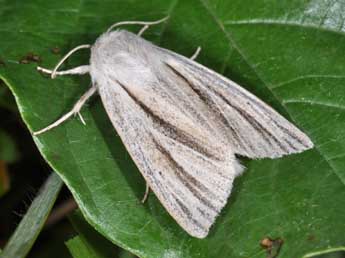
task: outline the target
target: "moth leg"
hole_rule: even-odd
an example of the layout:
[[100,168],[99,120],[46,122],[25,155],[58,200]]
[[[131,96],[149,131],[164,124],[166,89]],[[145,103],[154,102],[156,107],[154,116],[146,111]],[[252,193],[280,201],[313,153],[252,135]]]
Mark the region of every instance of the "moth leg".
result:
[[144,196],[141,201],[143,203],[145,203],[146,199],[147,201],[148,195],[150,191],[149,185],[146,183],[146,188]]
[[[57,71],[56,70],[55,75],[80,75],[84,74],[89,73],[89,65],[84,65],[82,66],[76,67],[68,70],[62,71]],[[53,74],[53,70],[47,69],[39,66],[38,65],[37,70],[46,74]]]
[[196,50],[194,54],[190,57],[191,60],[195,60],[199,54],[201,50],[201,49],[200,45]]
[[85,122],[83,118],[81,116],[80,111],[82,107],[89,98],[95,93],[97,89],[96,86],[93,85],[87,92],[83,94],[81,98],[77,101],[71,111],[70,111],[64,115],[56,121],[48,126],[40,130],[33,133],[35,136],[45,132],[55,127],[56,127],[74,115],[74,116],[78,114],[84,125],[85,123]]

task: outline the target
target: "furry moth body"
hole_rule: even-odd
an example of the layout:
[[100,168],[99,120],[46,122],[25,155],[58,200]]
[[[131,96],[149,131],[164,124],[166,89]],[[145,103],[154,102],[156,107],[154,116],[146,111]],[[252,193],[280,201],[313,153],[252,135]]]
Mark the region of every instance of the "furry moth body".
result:
[[[210,228],[229,197],[235,177],[241,174],[243,169],[237,160],[235,154],[253,158],[277,158],[287,154],[298,153],[313,147],[313,144],[307,136],[262,101],[232,81],[201,65],[190,59],[152,44],[139,36],[125,30],[107,31],[91,46],[86,45],[78,48],[91,47],[90,64],[61,72],[39,68],[39,70],[56,75],[89,73],[92,80],[92,87],[78,102],[71,111],[53,124],[34,134],[39,134],[56,126],[72,115],[79,113],[81,107],[92,94],[98,91],[110,120],[147,183],[170,214],[184,230],[194,237],[202,238],[207,236]],[[138,22],[145,25],[140,34],[147,28],[150,23]]]

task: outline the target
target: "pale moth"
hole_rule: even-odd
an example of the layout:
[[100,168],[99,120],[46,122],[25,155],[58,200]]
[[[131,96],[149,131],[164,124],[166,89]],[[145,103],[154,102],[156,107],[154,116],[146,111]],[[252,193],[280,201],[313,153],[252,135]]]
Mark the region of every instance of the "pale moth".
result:
[[[37,135],[55,127],[73,115],[79,115],[83,124],[84,121],[79,112],[84,103],[97,91],[100,96],[105,109],[113,125],[147,183],[146,196],[150,187],[162,204],[179,225],[192,236],[199,238],[206,237],[217,216],[226,203],[231,191],[234,179],[243,172],[243,168],[237,160],[235,154],[251,158],[277,158],[287,154],[298,153],[313,147],[311,140],[300,130],[262,101],[232,81],[194,61],[199,51],[191,58],[187,58],[171,51],[156,46],[141,37],[142,33],[151,25],[165,21],[167,18],[154,22],[141,22],[131,21],[114,24],[91,45],[82,45],[70,51],[56,66],[54,70],[37,67],[40,71],[51,74],[51,79],[58,75],[79,74],[90,74],[93,86],[80,98],[71,111],[49,126],[33,134]],[[91,48],[90,64],[63,71],[56,71],[59,67],[72,53],[82,48]],[[137,35],[125,30],[111,31],[115,27],[127,24],[139,24],[144,26]]]

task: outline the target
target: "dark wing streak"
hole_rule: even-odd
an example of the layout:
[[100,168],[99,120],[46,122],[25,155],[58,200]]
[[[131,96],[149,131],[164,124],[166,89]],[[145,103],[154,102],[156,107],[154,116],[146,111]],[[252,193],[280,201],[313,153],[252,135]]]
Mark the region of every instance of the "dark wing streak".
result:
[[[153,176],[153,174],[151,170],[151,167],[147,165],[146,158],[145,160],[145,155],[142,155],[143,159],[142,160],[146,163],[146,167],[149,169],[146,172],[146,176],[150,178],[153,185],[154,183],[156,186],[160,191],[160,192],[164,199],[168,200],[168,195],[167,197],[166,192],[169,192],[165,190],[167,188],[159,182],[161,181],[159,180],[157,180],[157,178]],[[159,175],[163,178],[164,178],[163,174]]]
[[[273,119],[270,118],[270,122],[271,122],[278,128],[282,131],[289,136],[294,139],[303,146],[306,147],[308,147],[297,137],[298,136],[292,133],[294,132],[291,132],[286,128],[282,126]],[[284,137],[283,140],[293,149],[297,151],[298,150],[289,139],[288,139]],[[249,103],[247,103],[254,111],[258,113],[260,112],[257,108],[253,106]]]
[[[214,77],[212,77],[207,73],[213,73],[218,76],[216,77],[218,82],[220,82],[220,83],[224,88],[225,89],[233,91],[233,93],[240,96],[245,99],[248,99],[259,108],[265,109],[266,112],[271,113],[273,109],[266,105],[262,105],[265,103],[258,99],[254,98],[249,94],[246,94],[244,90],[237,86],[233,85],[233,87],[229,88],[227,82],[223,80],[221,76],[220,76],[215,72],[211,70],[207,70],[203,67],[200,65],[196,66],[192,66],[187,62],[185,62],[181,56],[177,55],[174,52],[173,55],[185,64],[189,66],[187,67],[196,74],[203,74],[204,79],[205,77],[211,84],[213,80],[214,82]],[[168,51],[171,56],[171,53],[168,49]]]
[[229,122],[226,118],[223,113],[219,108],[217,103],[212,100],[212,98],[209,98],[207,94],[205,94],[195,85],[191,82],[182,74],[173,67],[167,63],[164,64],[171,69],[174,73],[185,81],[199,97],[206,105],[206,106],[212,110],[215,115],[217,115],[222,122],[231,132],[238,144],[242,146],[242,148],[247,149],[247,145],[251,150],[253,150],[253,146],[248,142],[245,141],[238,133]]
[[[206,79],[210,84],[215,83],[222,87],[221,89],[230,91],[232,95],[233,94],[245,99],[250,100],[246,103],[252,108],[254,112],[260,113],[264,115],[271,114],[281,120],[281,125],[279,122],[280,121],[270,120],[277,128],[281,129],[281,132],[289,136],[301,145],[304,149],[308,149],[313,147],[313,145],[309,138],[303,134],[300,130],[292,125],[291,129],[281,126],[285,123],[290,126],[290,122],[283,117],[262,101],[249,93],[244,89],[234,83],[230,81],[226,81],[222,76],[213,71],[208,69],[197,63],[183,56],[181,56],[169,50],[157,47],[160,51],[172,56],[185,65],[185,67],[191,71],[194,75],[201,74],[203,75],[203,79]],[[294,150],[301,151],[301,150],[288,140],[284,139],[289,146]],[[211,87],[213,91],[219,93],[217,94],[223,95],[222,91],[218,91],[215,87]],[[200,81],[201,81],[200,75],[194,77]],[[299,131],[302,135],[297,135]],[[229,88],[229,82],[232,85]],[[222,96],[225,98],[227,96]]]
[[[150,181],[154,183],[160,190],[160,192],[164,198],[164,199],[168,199],[168,197],[166,194],[166,192],[169,192],[165,190],[167,188],[159,182],[161,181],[157,179],[154,175],[151,169],[151,168],[150,164],[149,166],[146,160],[146,155],[144,155],[140,148],[136,148],[136,151],[140,153],[141,159],[144,164],[145,162],[145,167],[147,168],[146,172],[146,176],[151,179]],[[119,112],[117,112],[117,114],[122,114]],[[161,175],[162,177],[164,176],[162,175]]]
[[[255,111],[259,113],[263,111],[258,111],[261,109],[268,113],[272,112],[271,108],[266,105],[264,105],[257,100],[252,97],[248,94],[246,94],[236,87],[233,87],[230,89],[225,81],[224,82],[220,76],[218,80],[222,85],[225,88],[236,91],[234,93],[244,98],[249,98],[251,102],[246,103],[251,106]],[[303,146],[307,148],[310,147],[305,143],[296,135],[292,132],[286,128],[278,124],[275,120],[271,120],[275,125],[287,134],[298,142]],[[200,67],[193,67],[189,65],[188,66],[191,70],[195,69],[194,72],[199,69],[199,72],[203,72],[204,69]],[[209,89],[211,90],[218,95],[222,96],[223,99],[227,99],[223,96],[223,94],[213,89]],[[212,78],[208,75],[205,73],[203,73],[206,78],[211,82],[212,82]],[[299,150],[291,144],[292,143],[287,141],[288,145],[295,150]],[[200,81],[201,81],[200,78],[196,78]],[[250,104],[251,103],[255,104],[254,105],[254,106]]]
[[[187,172],[172,156],[171,153],[153,138],[154,143],[155,143],[157,148],[167,159],[175,169],[173,170],[180,180],[195,197],[206,206],[211,209],[217,213],[219,212],[216,207],[213,206],[211,202],[210,202],[205,198],[203,197],[201,193],[206,193],[204,194],[214,199],[218,199],[216,195],[212,192],[204,185],[198,180]],[[195,189],[198,188],[199,190]]]
[[[267,143],[269,143],[272,147],[271,138],[283,151],[288,152],[288,149],[284,146],[281,143],[278,138],[274,135],[262,125],[256,121],[254,117],[253,117],[247,112],[243,109],[230,103],[222,94],[218,92],[213,90],[212,88],[207,88],[210,90],[218,97],[224,101],[227,105],[231,107],[237,112],[246,120],[247,120],[252,127],[265,139]],[[171,67],[170,65],[167,66]],[[193,85],[192,83],[189,84]]]
[[[270,122],[271,122],[278,128],[286,134],[290,136],[291,138],[295,140],[300,144],[305,147],[308,148],[308,145],[307,145],[293,132],[288,129],[289,128],[284,127],[275,120],[270,117],[269,116]],[[257,107],[257,105],[253,106],[250,101],[246,104],[251,107],[256,113],[263,113]],[[293,146],[293,145],[289,140],[284,138],[284,139],[289,146],[293,149],[298,150],[297,148]],[[262,114],[265,115],[267,114]]]
[[[181,104],[178,99],[183,99],[185,100],[190,98],[190,96],[183,89],[184,86],[179,83],[178,80],[182,78],[173,73],[170,75],[171,74],[161,73],[156,73],[157,79],[159,81],[160,85],[164,85],[166,87],[161,87],[160,90],[161,91],[163,90],[174,102],[175,103],[179,103]],[[196,118],[199,121],[205,126],[207,126],[209,130],[213,130],[212,126],[210,126],[209,122],[205,116],[200,112],[199,111],[196,106],[192,105],[183,105],[183,107],[181,107],[179,111],[185,115],[187,117],[194,119]],[[178,77],[176,78],[170,79],[171,75],[173,76],[174,75]],[[171,91],[175,91],[172,94]]]
[[245,119],[249,122],[252,127],[258,132],[259,132],[262,137],[265,138],[266,142],[270,144],[272,146],[271,138],[284,152],[289,152],[289,150],[283,145],[281,143],[277,137],[268,130],[262,125],[255,120],[256,119],[243,109],[230,103],[222,94],[221,96],[218,92],[212,91],[219,97],[227,104],[231,107],[237,112]]
[[207,231],[207,228],[206,228],[200,223],[196,220],[194,219],[189,209],[185,206],[181,200],[179,200],[175,194],[172,194],[172,197],[180,208],[182,212],[181,216],[183,217],[185,215],[187,216],[188,220],[193,222],[194,224],[195,225],[204,231]]
[[[219,97],[226,103],[238,112],[242,117],[247,118],[247,119],[254,128],[264,137],[266,141],[272,145],[269,139],[263,134],[261,134],[260,129],[267,135],[271,137],[274,142],[279,146],[282,151],[288,152],[288,149],[283,145],[281,143],[277,137],[275,136],[267,129],[262,125],[256,121],[254,117],[253,117],[247,112],[245,110],[235,106],[230,103],[223,95],[223,94],[210,88],[208,89],[210,90]],[[286,128],[285,128],[278,124],[275,120],[271,119],[270,121],[274,123],[277,127],[294,139],[304,147],[309,147],[304,143],[294,134]],[[291,148],[292,149],[297,151],[298,149],[288,139],[284,138],[284,140]],[[253,106],[248,101],[247,105],[249,105],[252,109],[258,113],[262,112],[257,109],[257,105]],[[199,81],[201,80],[198,77]]]
[[200,207],[196,207],[200,214],[210,222],[214,221],[213,220],[210,215],[210,214],[205,212],[204,210],[200,209]]
[[291,131],[286,128],[282,126],[274,120],[272,120],[273,123],[285,133],[290,136],[290,137],[294,139],[303,146],[307,148],[308,148],[308,145],[301,140],[298,136]]
[[[265,102],[262,102],[258,99],[254,98],[250,95],[245,93],[243,89],[239,88],[238,86],[230,88],[228,87],[228,83],[221,78],[217,73],[211,70],[207,70],[199,64],[189,59],[188,58],[175,53],[173,51],[155,46],[158,50],[164,52],[170,56],[172,56],[182,62],[186,65],[188,66],[188,68],[196,74],[203,74],[204,78],[206,78],[210,82],[214,81],[214,77],[209,76],[208,73],[213,73],[217,75],[217,79],[221,84],[224,88],[229,90],[234,91],[233,93],[247,99],[248,98],[257,106],[264,109],[268,112],[272,112],[271,108],[268,106],[262,104]],[[189,61],[197,64],[199,66],[191,66],[187,61],[186,63],[185,59],[189,60]]]
[[[202,197],[201,193],[194,187],[198,188],[202,192],[206,194],[212,198],[218,199],[217,196],[199,181],[180,166],[167,150],[161,145],[156,141],[154,136],[152,136],[152,139],[158,149],[167,159],[172,165],[172,166],[178,168],[174,171],[181,181],[191,192],[199,201],[209,208],[213,210],[217,213],[219,212],[216,207],[213,206],[211,202]],[[149,109],[126,89],[124,85],[117,81],[117,82],[127,93],[132,99],[150,115],[154,115]],[[189,182],[191,182],[195,187],[192,186]]]
[[[158,93],[164,98],[170,99],[174,101],[175,102],[177,102],[178,96],[177,97],[177,92],[172,93],[169,89],[170,84],[168,87],[155,87],[155,85],[151,85],[151,87],[155,89],[155,90],[160,92]],[[166,78],[161,78],[160,73],[156,73],[155,75],[159,85],[164,85],[167,83]],[[189,110],[186,110],[181,108],[179,111],[183,114],[188,117],[190,115]],[[190,111],[194,113],[192,114],[195,114],[195,111],[193,110]],[[180,94],[182,93],[180,92],[179,92]]]
[[154,113],[148,106],[143,103],[130,92],[128,90],[122,83],[115,79],[114,79],[127,93],[145,112],[151,116],[155,123],[159,124],[160,127],[164,128],[164,130],[160,130],[163,134],[176,141],[179,142],[193,150],[196,151],[204,156],[214,160],[218,160],[220,159],[209,152],[201,145],[190,136],[183,132],[173,125],[172,125],[160,117],[155,114]]

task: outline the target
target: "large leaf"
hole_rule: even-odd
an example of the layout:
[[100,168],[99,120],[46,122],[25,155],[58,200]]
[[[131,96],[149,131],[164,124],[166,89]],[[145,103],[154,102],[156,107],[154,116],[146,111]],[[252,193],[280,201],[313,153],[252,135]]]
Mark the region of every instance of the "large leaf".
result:
[[[345,5],[342,0],[272,0],[260,1],[246,0],[218,1],[214,0],[126,1],[74,1],[70,0],[52,1],[2,1],[0,21],[1,27],[0,55],[5,65],[0,67],[0,74],[15,96],[24,120],[31,131],[41,129],[69,110],[89,85],[89,78],[65,77],[51,80],[35,71],[36,64],[19,64],[19,60],[33,52],[41,57],[43,66],[53,67],[63,54],[76,45],[93,42],[112,23],[125,20],[155,20],[170,14],[169,22],[151,28],[143,36],[159,45],[188,56],[200,45],[203,49],[198,61],[234,80],[270,104],[307,133],[316,145],[313,150],[275,160],[246,161],[247,172],[237,180],[229,202],[206,239],[200,240],[188,236],[171,218],[152,194],[145,205],[139,204],[145,188],[143,180],[110,124],[100,100],[96,97],[82,112],[88,126],[82,125],[78,119],[72,119],[61,126],[35,139],[36,144],[48,162],[61,176],[72,192],[87,220],[108,239],[142,257],[264,257],[266,252],[259,244],[264,237],[280,238],[284,241],[278,257],[300,257],[308,253],[345,247],[344,231],[345,167],[345,102],[343,86],[345,82],[345,64],[343,56],[345,49],[344,17]],[[88,63],[86,49],[81,55],[76,54],[65,64],[65,68]],[[50,52],[53,47],[60,48],[60,55]],[[131,26],[130,30],[138,31],[138,27]]]

